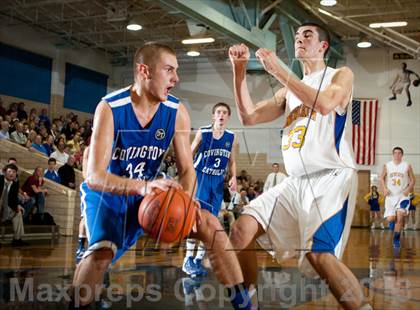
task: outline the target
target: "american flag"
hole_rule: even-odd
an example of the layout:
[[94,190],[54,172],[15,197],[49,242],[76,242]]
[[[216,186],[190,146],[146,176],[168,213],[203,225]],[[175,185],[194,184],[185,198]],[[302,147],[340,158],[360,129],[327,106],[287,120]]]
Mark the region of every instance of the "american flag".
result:
[[374,165],[375,161],[376,140],[378,109],[378,99],[354,99],[352,103],[352,144],[356,159],[356,163],[362,165]]

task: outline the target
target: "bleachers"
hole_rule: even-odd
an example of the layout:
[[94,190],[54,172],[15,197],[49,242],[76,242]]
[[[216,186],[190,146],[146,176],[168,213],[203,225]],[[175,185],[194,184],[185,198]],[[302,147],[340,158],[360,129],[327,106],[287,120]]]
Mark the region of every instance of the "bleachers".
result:
[[[57,239],[60,234],[59,230],[60,226],[58,225],[24,225],[25,233],[24,238],[26,242],[26,240],[42,239]],[[13,230],[11,225],[6,225],[4,226],[0,226],[0,240],[3,241],[7,240],[9,241],[13,239]]]
[[[80,199],[79,192],[49,180],[45,178],[45,186],[48,190],[48,194],[46,197],[46,203],[45,212],[49,212],[53,216],[54,220],[59,227],[59,235],[72,236],[75,230],[77,231],[80,218]],[[9,141],[3,140],[0,143],[0,163],[3,167],[9,157],[16,157],[19,169],[19,175],[20,187],[27,178],[32,175],[33,171],[36,166],[40,166],[46,169],[48,158],[38,153],[31,152],[25,148]],[[76,170],[76,178],[77,190],[82,178],[81,171]],[[25,233],[27,227],[25,225]]]

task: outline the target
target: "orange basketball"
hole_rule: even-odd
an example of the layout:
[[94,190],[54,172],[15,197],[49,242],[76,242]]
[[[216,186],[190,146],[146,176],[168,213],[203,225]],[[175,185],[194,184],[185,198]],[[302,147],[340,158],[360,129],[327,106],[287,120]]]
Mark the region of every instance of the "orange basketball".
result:
[[170,188],[167,192],[160,190],[155,190],[153,195],[146,195],[141,202],[138,213],[138,220],[144,231],[148,233],[152,237],[159,241],[170,243],[184,239],[190,233],[196,218],[197,203],[190,197],[190,195],[181,189]]

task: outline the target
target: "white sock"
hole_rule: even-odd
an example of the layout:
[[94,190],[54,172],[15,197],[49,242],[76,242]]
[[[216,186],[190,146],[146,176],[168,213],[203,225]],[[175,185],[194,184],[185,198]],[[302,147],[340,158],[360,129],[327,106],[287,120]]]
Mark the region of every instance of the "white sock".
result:
[[202,260],[204,256],[206,251],[205,252],[205,248],[201,242],[200,242],[197,252],[197,254],[195,258],[195,260]]
[[187,259],[188,257],[192,257],[194,255],[195,243],[195,239],[187,239],[186,245],[187,249],[186,254]]
[[362,306],[358,309],[361,310],[373,310],[373,309],[370,304],[366,304]]

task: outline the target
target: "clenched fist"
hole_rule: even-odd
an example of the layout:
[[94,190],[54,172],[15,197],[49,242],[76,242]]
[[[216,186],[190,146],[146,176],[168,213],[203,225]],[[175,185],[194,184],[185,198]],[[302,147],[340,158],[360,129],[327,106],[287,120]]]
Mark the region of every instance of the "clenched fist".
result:
[[242,66],[246,66],[250,57],[250,55],[248,47],[244,44],[237,44],[239,45],[234,45],[229,48],[229,57],[231,62],[233,66],[242,65]]

